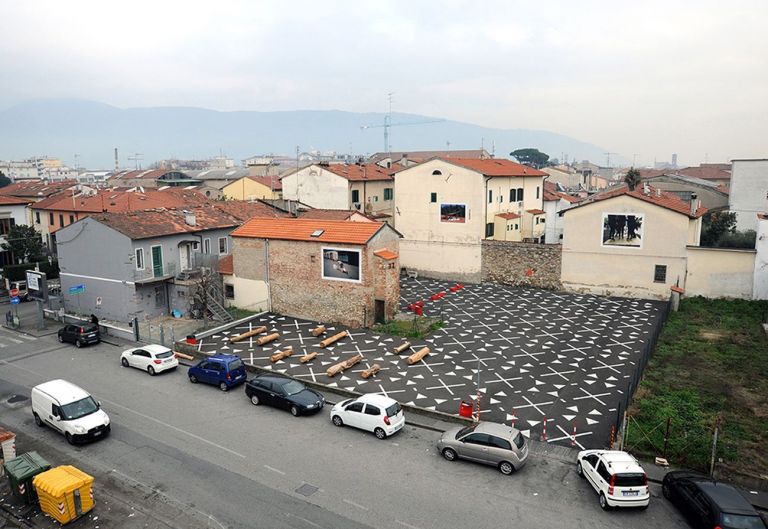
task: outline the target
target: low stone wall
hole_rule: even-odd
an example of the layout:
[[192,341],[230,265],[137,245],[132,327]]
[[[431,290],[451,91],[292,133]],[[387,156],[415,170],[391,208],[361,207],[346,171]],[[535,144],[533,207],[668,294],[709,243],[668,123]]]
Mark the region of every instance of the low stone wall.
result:
[[561,289],[561,268],[562,256],[561,245],[550,245],[503,241],[483,240],[482,245],[482,281],[518,286],[528,286],[547,289],[557,290]]

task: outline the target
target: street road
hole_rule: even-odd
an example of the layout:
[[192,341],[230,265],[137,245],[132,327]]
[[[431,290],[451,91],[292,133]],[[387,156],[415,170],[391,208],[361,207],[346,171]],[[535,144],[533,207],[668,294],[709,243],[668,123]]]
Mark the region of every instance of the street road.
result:
[[[653,499],[647,511],[602,511],[591,488],[576,476],[574,465],[552,458],[532,457],[522,471],[506,478],[494,469],[463,462],[448,463],[433,447],[439,433],[410,426],[392,438],[380,442],[371,434],[331,425],[327,409],[315,416],[295,418],[279,410],[251,405],[241,387],[225,394],[213,386],[191,385],[186,376],[186,368],[152,377],[141,371],[119,366],[120,348],[106,343],[82,349],[56,342],[55,335],[34,339],[20,339],[18,334],[2,329],[0,337],[0,400],[14,393],[28,395],[32,386],[57,377],[69,380],[92,392],[112,418],[112,436],[81,447],[69,447],[63,437],[49,429],[36,428],[28,405],[15,408],[0,405],[0,423],[13,430],[33,435],[70,457],[73,465],[81,462],[115,479],[154,490],[168,502],[185,507],[206,527],[247,528],[343,528],[362,527],[414,529],[525,527],[546,528],[662,528],[687,527],[673,507],[660,496],[659,486],[652,485]],[[312,485],[309,497],[296,491],[303,485]]]

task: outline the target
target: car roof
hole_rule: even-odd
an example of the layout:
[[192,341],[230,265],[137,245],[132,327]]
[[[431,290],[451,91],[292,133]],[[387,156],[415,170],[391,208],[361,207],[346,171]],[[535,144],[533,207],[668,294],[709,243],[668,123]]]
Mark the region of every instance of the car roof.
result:
[[241,359],[238,355],[222,353],[218,353],[209,357],[208,360],[222,361],[229,362],[236,359]]
[[377,405],[384,407],[388,407],[392,405],[397,403],[397,401],[389,397],[383,395],[375,394],[365,394],[354,400],[361,402],[369,403]]
[[614,473],[644,473],[643,469],[632,455],[622,451],[604,451],[600,453],[608,464],[608,468]]
[[155,354],[165,352],[171,350],[169,348],[161,345],[155,344],[151,344],[138,348]]
[[291,378],[284,376],[277,375],[273,374],[264,373],[259,375],[254,378],[256,379],[263,380],[286,381],[292,380]]
[[708,496],[723,511],[727,513],[742,514],[755,514],[755,511],[751,504],[733,487],[727,484],[709,480],[702,479],[700,480],[695,480],[700,490]]
[[482,421],[478,425],[473,431],[476,433],[485,433],[500,437],[509,438],[513,438],[518,432],[518,430],[510,426],[498,423]]
[[34,388],[56,399],[62,406],[82,399],[88,397],[89,393],[72,383],[61,379],[56,379],[38,385]]

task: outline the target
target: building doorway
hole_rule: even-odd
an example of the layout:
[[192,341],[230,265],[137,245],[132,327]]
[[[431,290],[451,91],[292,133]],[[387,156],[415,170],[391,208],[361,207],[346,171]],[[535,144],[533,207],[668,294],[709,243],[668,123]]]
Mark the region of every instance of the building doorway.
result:
[[375,323],[381,324],[385,323],[386,319],[385,306],[385,301],[377,299],[375,301],[375,309],[374,313]]

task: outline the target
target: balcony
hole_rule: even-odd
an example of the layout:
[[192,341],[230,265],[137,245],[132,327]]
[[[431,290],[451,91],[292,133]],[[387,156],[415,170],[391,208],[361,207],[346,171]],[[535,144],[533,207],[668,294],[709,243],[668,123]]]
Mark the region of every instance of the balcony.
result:
[[173,278],[177,272],[177,263],[164,263],[157,266],[152,266],[148,264],[143,270],[134,270],[134,283],[139,284],[145,284],[164,281]]

